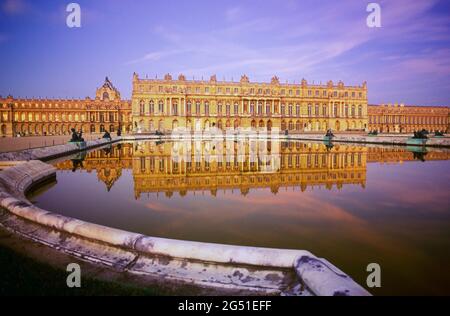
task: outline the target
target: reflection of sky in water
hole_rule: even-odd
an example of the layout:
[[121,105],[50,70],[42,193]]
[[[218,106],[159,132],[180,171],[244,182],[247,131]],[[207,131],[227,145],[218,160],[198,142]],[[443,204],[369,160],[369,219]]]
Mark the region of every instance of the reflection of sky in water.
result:
[[216,196],[212,196],[209,190],[193,192],[189,190],[184,198],[176,192],[169,199],[162,193],[142,193],[139,199],[135,200],[132,171],[124,168],[121,176],[108,192],[98,179],[96,173],[59,171],[57,177],[58,184],[35,199],[39,206],[59,213],[89,221],[155,236],[214,242],[285,248],[306,249],[319,256],[325,257],[364,285],[366,276],[365,267],[369,262],[378,262],[382,268],[382,288],[372,292],[387,294],[450,294],[450,275],[448,271],[450,264],[450,210],[449,206],[450,160],[421,162],[410,161],[399,164],[368,163],[365,189],[359,185],[346,184],[339,190],[334,186],[330,191],[321,186],[308,187],[304,193],[299,188],[283,187],[274,195],[269,188],[251,189],[247,195],[242,195],[239,189],[218,190]]

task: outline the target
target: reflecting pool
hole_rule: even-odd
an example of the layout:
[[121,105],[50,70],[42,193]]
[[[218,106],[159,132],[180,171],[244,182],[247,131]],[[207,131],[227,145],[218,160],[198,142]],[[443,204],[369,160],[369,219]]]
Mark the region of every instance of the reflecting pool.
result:
[[450,294],[450,210],[449,205],[450,155],[448,150],[421,150],[404,147],[380,147],[357,145],[311,143],[296,141],[257,140],[247,141],[213,141],[198,140],[183,142],[160,142],[148,141],[123,143],[51,162],[57,167],[57,182],[29,196],[39,207],[83,220],[153,236],[220,243],[282,248],[305,249],[330,261],[365,286],[367,274],[366,267],[370,262],[381,264],[382,288],[369,290],[374,294]]

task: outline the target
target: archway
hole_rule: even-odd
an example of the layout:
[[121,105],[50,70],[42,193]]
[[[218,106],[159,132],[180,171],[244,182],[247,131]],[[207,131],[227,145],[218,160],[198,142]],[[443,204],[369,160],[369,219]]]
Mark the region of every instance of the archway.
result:
[[270,120],[268,120],[267,125],[267,130],[270,131],[272,130],[272,121]]

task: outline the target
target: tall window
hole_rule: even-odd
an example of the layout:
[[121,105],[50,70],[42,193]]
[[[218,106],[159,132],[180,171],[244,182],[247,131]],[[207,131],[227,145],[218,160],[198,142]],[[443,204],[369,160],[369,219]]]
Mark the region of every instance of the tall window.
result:
[[178,105],[176,102],[172,104],[172,115],[176,115],[174,116],[178,115]]
[[269,103],[267,103],[266,106],[266,114],[267,116],[271,114],[271,110],[270,107],[271,107]]
[[204,105],[205,107],[205,115],[207,115],[208,117],[209,113],[209,102],[206,101]]
[[154,102],[152,99],[149,104],[150,115],[153,115],[154,113]]
[[230,104],[226,104],[226,116],[230,116]]
[[223,115],[222,114],[222,103],[219,102],[218,105],[218,110],[217,111],[219,116]]
[[297,117],[300,116],[300,106],[298,103],[296,106],[296,115]]
[[284,116],[285,114],[285,106],[283,103],[281,106],[281,115]]
[[322,110],[322,114],[323,116],[327,116],[327,106],[325,105],[323,105]]
[[145,104],[144,100],[140,100],[140,112],[139,110],[140,115],[144,115],[145,111]]
[[358,116],[361,117],[362,117],[362,107],[360,104],[358,107]]
[[258,115],[262,115],[263,113],[262,114],[263,111],[262,102],[259,102],[258,105]]
[[237,115],[239,114],[239,104],[238,103],[234,103],[234,114]]
[[293,114],[293,108],[292,104],[289,104],[288,109],[289,116],[292,116]]
[[158,102],[158,109],[159,113],[164,113],[164,103],[162,100]]
[[188,101],[187,103],[187,107],[186,112],[187,110],[187,115],[191,115],[191,105],[192,107],[191,101]]
[[310,117],[312,116],[312,105],[310,104],[308,104],[307,109],[309,118]]
[[200,115],[200,103],[198,100],[196,103],[196,115]]

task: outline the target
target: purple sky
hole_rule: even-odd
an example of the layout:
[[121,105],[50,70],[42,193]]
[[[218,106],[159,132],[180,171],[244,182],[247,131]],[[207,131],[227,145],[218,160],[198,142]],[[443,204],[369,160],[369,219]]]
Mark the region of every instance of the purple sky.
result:
[[132,73],[136,71],[143,77],[161,77],[168,72],[175,76],[182,72],[189,78],[208,79],[211,74],[217,74],[217,79],[238,80],[244,72],[253,81],[268,81],[276,73],[281,81],[298,82],[303,78],[315,83],[341,80],[352,85],[368,81],[369,103],[398,103],[432,105],[450,105],[450,2],[445,0],[400,0],[378,1],[382,9],[382,28],[370,28],[366,27],[366,6],[370,1],[349,0],[343,1],[312,1],[218,0],[213,1],[193,0],[137,1],[129,0],[79,1],[82,15],[82,28],[68,28],[65,22],[67,1],[0,0],[0,94],[4,96],[10,93],[17,97],[79,97],[92,96],[107,74],[125,98],[130,98]]

